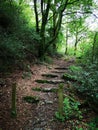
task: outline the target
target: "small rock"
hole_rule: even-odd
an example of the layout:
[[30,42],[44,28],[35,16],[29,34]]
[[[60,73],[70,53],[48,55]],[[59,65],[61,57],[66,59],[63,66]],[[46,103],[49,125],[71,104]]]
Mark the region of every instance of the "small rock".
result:
[[43,127],[47,124],[44,120],[44,122],[41,122],[41,126]]
[[1,78],[0,79],[0,87],[6,86],[5,85],[5,80]]
[[34,130],[45,130],[42,128],[34,128]]
[[53,101],[51,101],[45,100],[45,103],[48,104],[53,104]]
[[41,106],[45,104],[44,101],[40,101],[38,105],[39,106]]

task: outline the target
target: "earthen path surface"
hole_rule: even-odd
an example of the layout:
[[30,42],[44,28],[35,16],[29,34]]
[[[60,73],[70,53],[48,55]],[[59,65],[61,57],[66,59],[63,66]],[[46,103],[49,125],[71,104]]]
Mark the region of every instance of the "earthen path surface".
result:
[[[52,64],[35,64],[31,66],[31,72],[25,72],[27,71],[21,72],[16,71],[18,72],[12,74],[8,77],[7,78],[6,83],[7,81],[7,85],[6,85],[2,88],[2,92],[0,102],[1,100],[0,107],[1,111],[0,116],[1,120],[0,123],[2,130],[70,130],[72,124],[69,122],[62,122],[58,121],[55,117],[55,113],[58,109],[58,100],[57,93],[51,92],[33,91],[32,88],[42,88],[47,90],[48,89],[49,90],[53,88],[58,88],[59,82],[64,83],[64,87],[66,92],[66,83],[61,77],[62,75],[68,71],[68,67],[73,64],[74,61],[72,59],[67,61],[62,58],[54,58]],[[11,108],[11,85],[14,80],[16,81],[17,85],[17,118],[15,119],[11,118],[10,114]],[[37,96],[39,99],[39,103],[36,104],[28,103],[22,99],[26,96]],[[46,80],[54,82],[55,83],[38,83],[35,81],[40,79],[42,80]],[[53,77],[43,76],[48,74],[55,75],[57,76]]]

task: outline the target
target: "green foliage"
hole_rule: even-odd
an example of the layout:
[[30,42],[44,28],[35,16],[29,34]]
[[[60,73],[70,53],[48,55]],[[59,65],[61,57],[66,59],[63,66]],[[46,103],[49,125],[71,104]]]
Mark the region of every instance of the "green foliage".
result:
[[87,63],[91,61],[92,57],[92,44],[90,43],[83,43],[81,44],[80,45],[80,50],[81,48],[80,53],[81,58],[82,56],[82,60],[85,64],[85,61]]
[[78,72],[82,71],[82,67],[73,65],[68,68],[73,72]]
[[98,130],[98,117],[96,117],[90,122],[89,122],[88,126],[89,124],[89,130]]
[[49,64],[52,64],[53,60],[52,62],[52,58],[46,55],[44,58],[44,61]]
[[63,114],[63,90],[64,84],[59,84],[58,88],[59,86],[58,91],[58,113],[57,111],[56,115],[58,119],[58,115],[63,122],[63,117],[64,119]]
[[74,54],[74,47],[72,46],[71,48],[71,45],[68,49],[68,55],[73,56]]
[[62,120],[60,121],[64,121],[66,119],[77,118],[81,119],[82,118],[82,114],[80,110],[79,111],[79,107],[80,103],[70,99],[67,97],[66,97],[63,102],[64,106],[63,107],[63,115],[59,115],[61,114],[59,112],[55,112],[57,113],[55,114],[57,119]]
[[56,112],[55,115],[58,120],[63,121],[65,120],[65,117],[58,112]]
[[73,101],[66,97],[64,100],[64,112],[66,117],[64,118],[68,119],[74,117],[75,118],[76,117],[77,119],[77,116],[80,120],[82,117],[82,115],[80,114],[82,114],[80,110],[79,111],[79,107],[80,103],[78,102]]
[[[0,11],[2,12],[0,15],[0,70],[1,72],[4,71],[8,70],[10,65],[22,64],[23,60],[29,57],[30,61],[31,59],[31,55],[37,55],[38,52],[34,49],[39,46],[37,45],[39,44],[35,44],[36,42],[38,43],[40,38],[40,37],[35,31],[33,28],[34,25],[32,24],[33,19],[31,19],[31,15],[33,18],[32,12],[29,6],[24,4],[20,5],[17,4],[17,2],[13,2],[13,0],[11,3],[6,1],[4,1],[0,3]],[[12,69],[14,67],[13,65]]]
[[85,129],[81,128],[76,127],[76,130],[83,130]]
[[73,75],[65,73],[65,75],[64,73],[62,77],[64,80],[71,81],[78,81],[77,78],[77,76],[75,75]]
[[7,59],[14,61],[16,59],[22,58],[21,59],[24,57],[23,47],[23,43],[22,45],[21,41],[18,40],[17,37],[16,37],[12,35],[8,35],[10,36],[3,35],[5,36],[1,36],[0,39],[1,42],[0,47],[0,56],[1,56],[3,60],[5,60],[6,63],[7,61]]
[[81,62],[87,63],[98,61],[98,50],[97,52],[98,48],[98,41],[97,43],[98,39],[98,33],[93,31],[94,32],[88,32],[87,39],[84,40],[86,41],[84,41],[79,45],[80,49],[80,55],[82,59]]
[[75,87],[78,91],[80,93],[85,96],[85,97],[90,104],[94,104],[90,106],[97,112],[98,112],[97,110],[98,104],[98,63],[93,63],[95,64],[90,64],[86,66],[84,70],[82,69],[83,70],[79,72],[79,71],[77,72],[73,71],[73,75],[74,75],[76,76],[78,81],[81,81],[81,83],[79,83],[75,84]]
[[42,88],[38,87],[36,87],[31,89],[34,91],[42,91]]

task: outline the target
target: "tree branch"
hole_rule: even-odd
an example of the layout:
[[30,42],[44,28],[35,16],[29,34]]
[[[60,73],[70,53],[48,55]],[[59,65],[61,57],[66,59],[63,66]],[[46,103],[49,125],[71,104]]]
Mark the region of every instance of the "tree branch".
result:
[[80,11],[73,11],[75,12],[70,12],[63,14],[63,16],[73,14],[78,14],[76,13],[83,14],[91,14],[93,12],[89,11],[82,12]]
[[67,3],[69,4],[67,5],[71,4],[73,4],[78,1],[76,0],[72,2]]
[[96,14],[92,13],[94,17],[96,17],[98,20],[98,16]]

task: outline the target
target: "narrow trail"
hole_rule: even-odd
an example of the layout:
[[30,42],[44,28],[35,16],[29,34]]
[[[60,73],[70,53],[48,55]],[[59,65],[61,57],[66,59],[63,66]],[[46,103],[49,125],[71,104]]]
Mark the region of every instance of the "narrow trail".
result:
[[[16,119],[12,119],[10,116],[11,105],[11,88],[9,85],[4,88],[4,92],[1,98],[2,104],[0,107],[2,111],[1,117],[0,118],[2,119],[1,126],[2,130],[66,130],[70,130],[70,122],[68,126],[67,123],[63,122],[62,123],[55,119],[54,114],[55,116],[55,113],[58,109],[57,93],[52,92],[49,90],[58,88],[59,83],[64,83],[64,88],[66,92],[66,86],[67,88],[65,81],[62,79],[61,78],[62,74],[67,72],[68,71],[68,67],[73,64],[73,60],[67,61],[66,61],[62,59],[54,59],[53,62],[54,63],[50,65],[46,64],[42,65],[43,64],[36,64],[31,67],[32,74],[28,79],[28,75],[26,78],[23,78],[23,72],[19,72],[19,73],[13,75],[13,73],[8,79],[8,81],[11,82],[14,80],[13,77],[16,79],[17,85],[17,112],[18,114]],[[30,104],[24,101],[22,98],[26,96],[36,96],[40,99],[38,104]],[[48,81],[48,84],[47,82],[41,83],[39,83],[35,80],[39,80]],[[43,92],[43,91],[32,90],[32,89],[36,89],[40,88],[45,90],[47,90]],[[7,96],[7,97],[4,96],[8,95]]]
[[[58,121],[54,119],[55,112],[58,110],[58,104],[57,97],[57,93],[49,92],[39,92],[35,94],[41,98],[39,99],[41,99],[37,107],[36,106],[36,111],[35,111],[36,113],[29,125],[28,127],[28,124],[26,129],[26,126],[24,130],[62,130],[66,128],[66,130],[67,130],[67,127],[65,123],[62,123],[63,124],[61,125],[61,122]],[[60,78],[62,77],[62,75],[68,71],[68,67],[73,63],[70,61],[66,63],[64,60],[58,60],[60,61],[54,60],[54,62],[52,66],[46,66],[46,71],[41,71],[40,76],[39,74],[39,79],[37,76],[37,80],[44,81],[50,81],[47,83],[39,83],[35,82],[36,85],[34,85],[35,89],[37,87],[42,88],[46,90],[57,89],[59,84],[60,83],[64,83],[64,88],[66,88],[66,84],[64,80]],[[51,75],[56,77],[46,76],[44,75]]]

